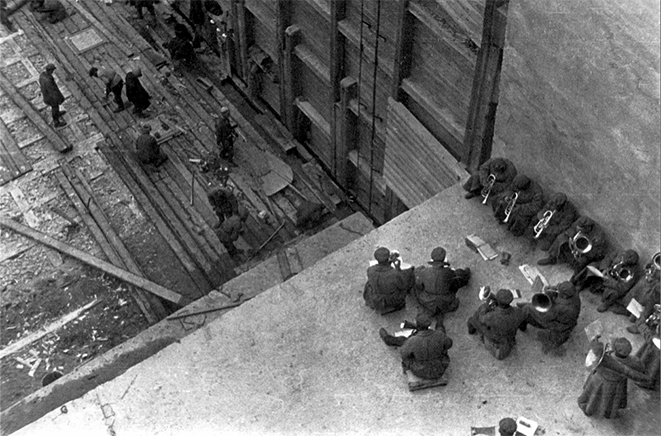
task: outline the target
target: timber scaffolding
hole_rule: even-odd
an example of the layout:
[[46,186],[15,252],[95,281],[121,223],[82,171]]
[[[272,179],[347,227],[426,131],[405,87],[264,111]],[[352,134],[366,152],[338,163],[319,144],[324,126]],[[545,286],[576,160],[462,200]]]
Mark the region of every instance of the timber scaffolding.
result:
[[[177,289],[185,301],[195,300],[261,261],[269,252],[304,236],[296,226],[297,211],[304,202],[309,201],[322,204],[328,212],[320,228],[327,226],[352,213],[344,205],[344,194],[323,172],[310,155],[301,150],[307,161],[285,154],[281,147],[293,143],[285,129],[267,114],[258,114],[245,103],[230,102],[221,90],[233,92],[216,74],[200,62],[195,73],[188,71],[179,76],[170,74],[169,61],[161,44],[171,36],[171,28],[159,18],[148,31],[135,29],[126,18],[136,11],[128,5],[115,3],[110,6],[97,2],[63,1],[69,13],[67,18],[53,25],[39,23],[27,8],[20,9],[11,17],[33,44],[43,50],[40,54],[58,65],[57,79],[66,78],[66,89],[101,133],[89,146],[97,148],[130,191],[136,201],[180,262],[169,267],[181,269],[190,279],[191,289]],[[215,146],[214,117],[222,106],[229,106],[242,138],[235,143],[238,166],[231,169],[227,185],[250,212],[246,224],[246,230],[235,244],[252,255],[239,264],[230,256],[212,229],[218,220],[207,199],[207,193],[220,184],[212,173],[203,173],[193,159],[204,159]],[[68,167],[66,158],[50,168],[112,264],[138,276],[143,276],[139,268],[108,223],[84,175]],[[142,82],[152,96],[151,113],[158,112],[158,116],[140,120],[129,109],[116,114],[103,98],[103,84],[87,74],[91,66],[105,66],[123,75],[137,65],[142,69]],[[160,135],[159,142],[170,159],[159,168],[141,166],[132,156],[137,127],[140,122],[149,122]],[[264,193],[261,177],[276,171],[275,167],[293,172],[293,180],[271,196]],[[148,291],[136,294],[136,300],[150,322],[163,318],[167,310]],[[16,166],[10,177],[17,177],[31,169],[20,165],[21,150],[16,146],[14,152],[4,154]],[[54,133],[37,111],[26,114],[49,139]],[[13,85],[3,78],[2,87],[12,97]],[[259,133],[244,115],[256,118],[261,125]],[[62,152],[68,152],[59,145],[62,140],[50,142]],[[21,108],[24,101],[13,101]]]

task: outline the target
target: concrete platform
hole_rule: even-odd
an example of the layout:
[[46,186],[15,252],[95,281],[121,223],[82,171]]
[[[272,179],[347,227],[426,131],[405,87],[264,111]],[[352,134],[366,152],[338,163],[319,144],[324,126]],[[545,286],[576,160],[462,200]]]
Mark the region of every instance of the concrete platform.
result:
[[[543,255],[530,249],[526,241],[509,236],[493,219],[489,209],[477,200],[465,201],[458,184],[333,254],[293,278],[265,292],[83,396],[66,404],[66,413],[58,408],[15,435],[101,435],[316,434],[469,435],[471,426],[495,425],[501,418],[523,416],[538,422],[546,435],[659,435],[659,395],[629,386],[629,407],[615,420],[586,418],[575,403],[587,374],[583,365],[587,343],[583,328],[598,317],[604,320],[610,334],[628,336],[637,349],[641,339],[627,334],[625,317],[597,313],[594,295],[582,295],[584,306],[574,336],[557,351],[544,354],[533,327],[518,335],[516,350],[505,361],[496,361],[475,337],[467,335],[465,322],[479,304],[477,293],[480,285],[519,288],[529,297],[531,288],[517,268],[521,263],[532,263]],[[453,343],[448,385],[410,393],[396,352],[382,344],[377,332],[380,326],[394,331],[401,320],[413,318],[418,311],[412,302],[406,310],[383,317],[363,306],[362,293],[366,266],[378,244],[398,249],[405,261],[417,265],[427,262],[431,249],[440,244],[448,250],[450,263],[456,267],[470,267],[474,273],[470,285],[460,292],[461,307],[446,318],[445,325]],[[464,236],[474,232],[497,249],[513,253],[509,267],[496,261],[487,262],[464,246]],[[561,266],[540,268],[552,284],[570,277],[569,270]]]

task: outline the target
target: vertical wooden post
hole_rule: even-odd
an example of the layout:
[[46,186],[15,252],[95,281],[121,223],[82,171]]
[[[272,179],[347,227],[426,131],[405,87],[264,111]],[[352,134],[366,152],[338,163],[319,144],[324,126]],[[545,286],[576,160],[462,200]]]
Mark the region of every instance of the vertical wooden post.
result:
[[465,150],[462,161],[470,171],[474,171],[491,156],[496,112],[498,100],[500,73],[502,65],[507,19],[508,0],[486,0],[483,25],[482,42],[478,55],[472,89],[464,141]]
[[395,101],[400,101],[400,85],[402,80],[410,75],[411,62],[412,62],[411,52],[413,37],[413,18],[408,9],[409,0],[401,0],[395,44],[396,49],[394,62],[391,95]]
[[278,61],[279,87],[280,115],[282,119],[286,121],[286,102],[285,80],[284,79],[287,73],[285,66],[286,34],[285,36],[286,28],[289,26],[291,18],[291,0],[277,0],[276,11],[276,35],[278,43],[277,48]]
[[329,102],[331,111],[330,127],[331,129],[331,142],[330,146],[333,151],[331,155],[331,168],[336,179],[338,175],[337,167],[338,163],[338,159],[347,159],[341,154],[338,155],[337,144],[337,128],[338,120],[337,103],[340,98],[340,82],[343,75],[344,67],[344,47],[342,43],[343,38],[338,28],[338,22],[345,18],[346,12],[346,4],[345,0],[333,0],[330,5],[331,11],[330,36],[330,67],[331,97]]
[[241,67],[242,80],[247,84],[249,81],[249,67],[247,51],[248,53],[245,14],[245,0],[235,0],[233,4],[236,20],[236,31]]
[[285,107],[283,112],[286,125],[290,132],[294,133],[298,131],[298,128],[295,124],[294,107],[296,95],[295,82],[294,76],[296,72],[293,65],[294,49],[298,42],[298,38],[300,34],[300,28],[295,25],[291,25],[285,31],[284,73],[283,79],[285,96],[284,101]]
[[350,108],[350,103],[357,95],[357,80],[351,77],[345,77],[340,83],[341,92],[340,93],[340,102],[338,110],[339,112],[337,130],[338,128],[335,155],[336,164],[335,169],[335,175],[336,179],[342,186],[346,186],[348,182],[348,156],[353,147],[355,140],[355,127],[354,116]]

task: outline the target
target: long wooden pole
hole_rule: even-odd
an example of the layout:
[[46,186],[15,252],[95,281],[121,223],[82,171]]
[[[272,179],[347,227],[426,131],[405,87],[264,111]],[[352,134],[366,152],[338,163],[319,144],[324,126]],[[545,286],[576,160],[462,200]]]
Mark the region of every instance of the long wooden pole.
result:
[[125,281],[174,303],[183,306],[188,303],[187,299],[183,296],[144,278],[124,270],[88,254],[69,245],[49,237],[35,230],[14,221],[4,216],[0,216],[0,225],[12,230],[20,234],[75,258],[108,274]]

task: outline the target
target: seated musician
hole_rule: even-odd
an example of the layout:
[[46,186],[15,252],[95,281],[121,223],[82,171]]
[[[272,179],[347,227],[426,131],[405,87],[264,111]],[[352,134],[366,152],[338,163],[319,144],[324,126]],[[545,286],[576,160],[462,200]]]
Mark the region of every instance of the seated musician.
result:
[[630,249],[622,252],[612,252],[597,264],[588,266],[572,277],[572,281],[580,290],[587,289],[595,293],[602,292],[601,303],[596,309],[600,312],[604,312],[610,308],[617,313],[627,315],[626,307],[622,306],[622,300],[640,277],[640,270],[638,266],[639,255],[635,250]]
[[417,330],[416,334],[410,336],[402,345],[400,350],[400,354],[402,361],[402,368],[404,372],[410,371],[415,376],[424,380],[437,380],[441,378],[449,365],[450,361],[448,351],[453,346],[453,341],[445,333],[445,329],[442,324],[438,324],[435,330],[428,329],[432,321],[430,318],[424,315],[419,315],[416,318],[416,326]]
[[[661,253],[656,253],[648,264],[645,265],[643,278],[637,281],[632,288],[623,299],[622,304],[624,307],[628,307],[634,299],[636,304],[642,307],[641,313],[651,313],[653,306],[659,303],[660,299],[659,295],[660,291]],[[626,328],[631,333],[638,333],[638,325],[646,320],[641,316],[637,318],[633,313],[628,320],[636,324]]]
[[531,220],[543,205],[543,192],[539,184],[522,174],[518,174],[513,180],[512,184],[501,194],[496,195],[492,203],[495,218],[501,223],[506,223],[508,229],[516,236],[522,236],[529,224]]
[[534,239],[538,240],[538,246],[540,250],[547,251],[555,240],[557,236],[569,228],[574,221],[578,218],[578,214],[574,205],[568,200],[566,195],[562,193],[556,193],[550,197],[550,200],[541,208],[537,214],[537,220],[532,220],[531,225],[533,228]]
[[567,263],[574,271],[574,273],[578,273],[590,263],[598,261],[604,258],[608,247],[608,242],[605,234],[599,225],[590,218],[585,216],[577,219],[571,227],[557,237],[549,249],[547,257],[537,261],[537,265],[546,265],[560,263]]
[[522,309],[510,305],[513,300],[512,292],[506,289],[499,289],[492,301],[485,303],[478,308],[475,313],[468,321],[468,333],[471,334],[479,333],[487,349],[496,359],[501,360],[505,358],[509,355],[515,344],[516,334],[519,328],[525,320],[525,315]]
[[[484,189],[490,186],[488,197],[502,193],[509,186],[516,175],[517,171],[513,163],[507,159],[503,158],[492,158],[482,164],[477,172],[473,173],[463,186],[466,191],[465,198],[470,199],[481,194]],[[492,182],[490,183],[490,175]]]
[[391,256],[391,252],[385,247],[379,247],[373,254],[378,264],[370,266],[367,270],[367,275],[368,279],[365,285],[363,295],[366,305],[371,308],[378,311],[383,314],[403,309],[405,305],[406,296],[414,284],[415,280],[414,271],[413,267],[405,269],[401,269],[401,261],[395,256]]
[[548,298],[546,306],[541,305],[534,297],[531,303],[519,303],[518,306],[522,308],[526,316],[525,321],[518,327],[522,331],[526,331],[528,324],[540,329],[548,330],[548,341],[544,341],[544,349],[555,348],[566,342],[569,338],[574,328],[576,327],[581,308],[581,301],[577,289],[568,281],[559,284],[543,293]]

